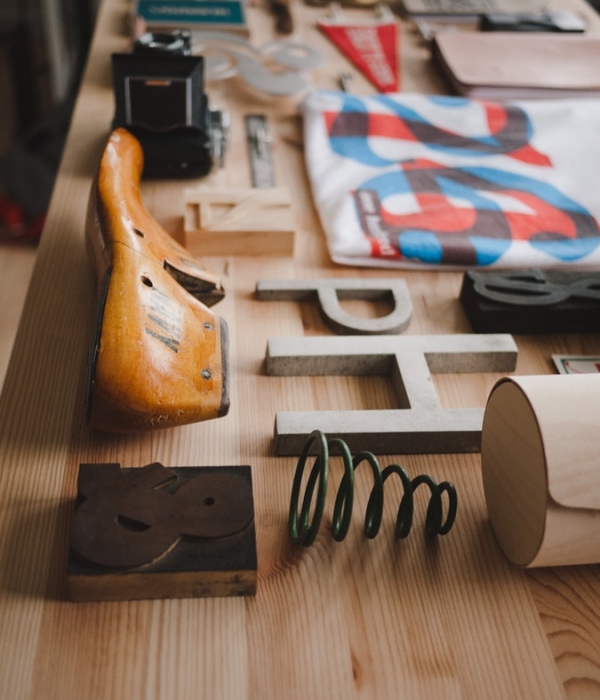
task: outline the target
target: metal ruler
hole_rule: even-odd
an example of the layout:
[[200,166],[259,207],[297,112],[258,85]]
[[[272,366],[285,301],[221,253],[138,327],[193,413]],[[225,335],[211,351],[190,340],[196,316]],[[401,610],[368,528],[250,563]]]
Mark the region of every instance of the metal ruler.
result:
[[271,137],[268,128],[265,115],[251,114],[245,116],[245,123],[250,160],[252,183],[253,187],[258,188],[270,188],[275,186],[275,177],[271,149]]

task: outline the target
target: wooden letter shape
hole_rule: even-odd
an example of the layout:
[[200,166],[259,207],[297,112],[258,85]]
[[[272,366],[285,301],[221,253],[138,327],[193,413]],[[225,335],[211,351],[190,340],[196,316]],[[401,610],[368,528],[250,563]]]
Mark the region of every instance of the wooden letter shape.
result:
[[[318,301],[323,318],[330,328],[340,334],[356,334],[365,335],[401,333],[408,326],[412,313],[412,304],[405,280],[389,279],[318,279],[316,280],[260,280],[256,287],[256,299],[268,301],[280,300],[307,301]],[[383,317],[367,319],[358,317],[348,313],[340,305],[340,299],[356,299],[373,301],[391,299],[394,305],[393,312]]]
[[392,454],[474,452],[480,450],[483,409],[442,409],[429,373],[488,372],[507,372],[515,370],[517,349],[511,335],[480,336],[465,335],[313,337],[269,339],[266,360],[266,373],[272,376],[389,374],[400,405],[408,407],[391,410],[311,411],[277,413],[275,424],[275,452],[280,455],[299,454],[311,432],[316,429],[344,439],[353,451],[369,450],[377,454]]
[[81,464],[78,482],[78,504],[73,517],[68,581],[71,597],[76,600],[94,600],[204,596],[209,595],[242,595],[255,593],[256,560],[252,487],[250,467],[165,468],[157,462],[142,468],[122,470],[119,464]]

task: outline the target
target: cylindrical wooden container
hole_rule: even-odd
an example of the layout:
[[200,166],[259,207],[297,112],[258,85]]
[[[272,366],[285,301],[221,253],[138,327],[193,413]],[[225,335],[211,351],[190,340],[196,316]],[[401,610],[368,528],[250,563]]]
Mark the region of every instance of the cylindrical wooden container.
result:
[[600,374],[510,377],[500,380],[491,391],[484,414],[481,453],[483,483],[490,522],[500,546],[510,561],[521,566],[549,566],[600,563]]

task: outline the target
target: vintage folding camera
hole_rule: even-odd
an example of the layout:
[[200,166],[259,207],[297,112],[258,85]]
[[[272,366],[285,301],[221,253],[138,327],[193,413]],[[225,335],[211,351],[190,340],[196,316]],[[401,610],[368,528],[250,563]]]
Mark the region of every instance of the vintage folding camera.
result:
[[138,39],[131,53],[112,54],[113,84],[116,105],[113,128],[124,127],[139,139],[144,151],[144,176],[168,178],[175,177],[200,177],[206,175],[216,163],[223,164],[228,134],[228,113],[209,109],[208,98],[204,92],[203,57],[190,55],[188,38],[184,32],[169,34],[148,34]]

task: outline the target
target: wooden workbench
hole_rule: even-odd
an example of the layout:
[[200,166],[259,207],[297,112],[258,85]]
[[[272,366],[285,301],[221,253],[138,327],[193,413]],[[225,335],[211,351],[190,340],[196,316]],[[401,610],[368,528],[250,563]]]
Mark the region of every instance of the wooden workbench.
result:
[[[231,110],[232,144],[226,167],[207,180],[218,186],[250,186],[243,114],[261,112],[269,117],[278,183],[291,188],[298,233],[294,258],[213,257],[204,261],[223,278],[228,296],[215,310],[228,321],[231,335],[232,405],[228,416],[215,421],[131,437],[92,434],[84,424],[84,375],[96,304],[95,281],[84,250],[84,219],[90,185],[109,129],[113,109],[109,53],[126,49],[125,0],[105,0],[98,15],[97,29],[0,401],[0,697],[8,700],[185,699],[301,699],[402,698],[535,699],[600,697],[600,568],[596,566],[523,571],[509,565],[498,548],[487,521],[478,454],[390,456],[381,461],[400,460],[411,473],[424,472],[454,481],[461,499],[456,527],[442,542],[427,543],[419,525],[405,542],[395,543],[391,533],[393,512],[386,513],[381,533],[373,542],[363,539],[358,512],[345,542],[336,544],[325,526],[313,547],[301,550],[291,546],[285,526],[295,458],[273,456],[274,413],[284,410],[394,408],[394,399],[386,377],[267,377],[262,367],[268,337],[329,334],[313,303],[260,303],[252,296],[258,279],[317,277],[404,277],[415,305],[409,334],[470,332],[457,298],[462,274],[447,272],[398,272],[343,268],[331,264],[309,192],[303,161],[301,122],[291,101],[267,101],[239,89],[232,81],[207,86],[212,106]],[[124,466],[141,466],[156,460],[167,466],[251,464],[253,470],[258,554],[257,597],[73,604],[66,598],[66,563],[78,465],[82,462],[119,462]],[[599,336],[518,336],[518,374],[552,373],[551,353],[600,353]],[[350,67],[313,27],[324,11],[296,3],[293,7],[298,28],[293,38],[315,44],[329,59],[313,76],[315,86],[337,88],[337,73]],[[436,387],[446,407],[483,406],[497,375],[436,375]],[[401,47],[403,90],[444,91],[428,63],[428,53],[404,24]],[[174,237],[182,233],[182,182],[148,182],[142,188],[147,207]],[[248,8],[253,39],[258,45],[271,38],[272,21],[261,6]],[[372,89],[357,75],[352,88],[363,95]],[[370,481],[358,479],[359,501],[370,490]],[[357,313],[372,313],[355,301],[350,308]],[[598,30],[594,13],[577,2]]]

